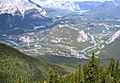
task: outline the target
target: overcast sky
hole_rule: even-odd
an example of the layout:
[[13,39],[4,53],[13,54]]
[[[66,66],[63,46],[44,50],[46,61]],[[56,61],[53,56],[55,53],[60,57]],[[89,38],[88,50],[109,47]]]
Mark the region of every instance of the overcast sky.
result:
[[[108,1],[112,1],[114,0],[60,0],[62,1],[102,1],[100,2]],[[57,0],[59,1],[61,1],[59,0]]]

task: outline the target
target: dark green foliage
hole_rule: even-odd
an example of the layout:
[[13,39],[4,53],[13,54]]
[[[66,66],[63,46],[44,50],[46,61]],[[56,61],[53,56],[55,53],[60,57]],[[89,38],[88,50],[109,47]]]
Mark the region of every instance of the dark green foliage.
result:
[[28,81],[32,79],[32,73],[33,75],[31,68],[30,70],[30,65],[32,66],[30,63],[29,65],[25,59],[24,54],[21,53],[15,49],[9,47],[3,44],[0,44],[0,83],[2,82],[3,83],[12,83],[17,81],[21,82]]
[[44,81],[42,80],[48,79],[49,73],[49,68],[50,68],[55,71],[62,75],[66,73],[61,67],[51,64],[46,63],[42,61],[36,59],[32,57],[26,55],[22,53],[16,49],[13,48],[4,44],[0,44],[0,83],[41,83]]

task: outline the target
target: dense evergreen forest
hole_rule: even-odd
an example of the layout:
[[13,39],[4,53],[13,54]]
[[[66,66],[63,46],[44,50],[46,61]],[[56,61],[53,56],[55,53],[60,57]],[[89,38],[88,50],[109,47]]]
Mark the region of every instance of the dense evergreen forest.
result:
[[120,83],[120,72],[119,61],[112,58],[111,59],[109,63],[110,64],[106,66],[101,63],[100,64],[100,60],[95,58],[94,55],[89,59],[87,63],[83,64],[80,64],[78,69],[76,69],[76,72],[70,73],[69,73],[60,67],[56,65],[46,63],[29,56],[26,55],[22,53],[16,49],[13,48],[4,44],[0,44],[0,83]]
[[26,55],[22,53],[16,49],[13,48],[4,44],[0,44],[0,83],[38,83],[39,80],[39,83],[41,83],[44,81],[42,80],[47,80],[49,77],[49,71],[47,70],[51,69],[54,70],[61,75],[64,75],[69,73],[65,71],[60,67],[56,65],[50,64],[36,59],[32,57]]
[[79,67],[80,68],[76,71],[77,72],[69,75],[64,76],[60,76],[55,73],[55,71],[51,70],[49,78],[49,81],[45,83],[120,83],[120,72],[119,61],[117,61],[112,58],[111,58],[110,62],[108,66],[105,66],[99,62],[99,59],[96,59],[94,56],[94,54],[91,59],[90,59],[88,63],[84,64],[80,64]]

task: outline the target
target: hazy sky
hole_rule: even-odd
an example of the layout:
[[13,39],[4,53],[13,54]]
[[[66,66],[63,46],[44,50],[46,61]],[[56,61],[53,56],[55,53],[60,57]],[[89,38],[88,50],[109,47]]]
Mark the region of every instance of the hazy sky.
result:
[[[112,1],[114,0],[60,0],[62,1],[102,1],[100,2],[108,1]],[[59,1],[61,1],[59,0],[57,0]]]

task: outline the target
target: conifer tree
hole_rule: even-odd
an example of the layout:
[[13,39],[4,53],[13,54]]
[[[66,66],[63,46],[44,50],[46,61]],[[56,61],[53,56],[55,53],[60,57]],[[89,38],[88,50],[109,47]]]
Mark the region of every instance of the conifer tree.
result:
[[115,70],[115,60],[112,58],[111,57],[110,63],[108,69],[108,73],[112,74],[111,75],[111,76],[115,75],[113,73]]
[[79,73],[78,78],[78,83],[84,83],[84,71],[82,63],[80,66],[79,64],[79,72],[78,75]]
[[51,69],[49,69],[49,83],[54,83],[54,77],[53,70]]
[[[92,57],[89,62],[88,65],[88,67],[86,73],[86,82],[91,83],[97,83],[95,82],[100,83],[101,82],[101,78],[99,70],[100,64],[99,65],[99,60],[95,58],[94,52],[92,56]],[[97,78],[96,79],[96,77],[97,77]]]

